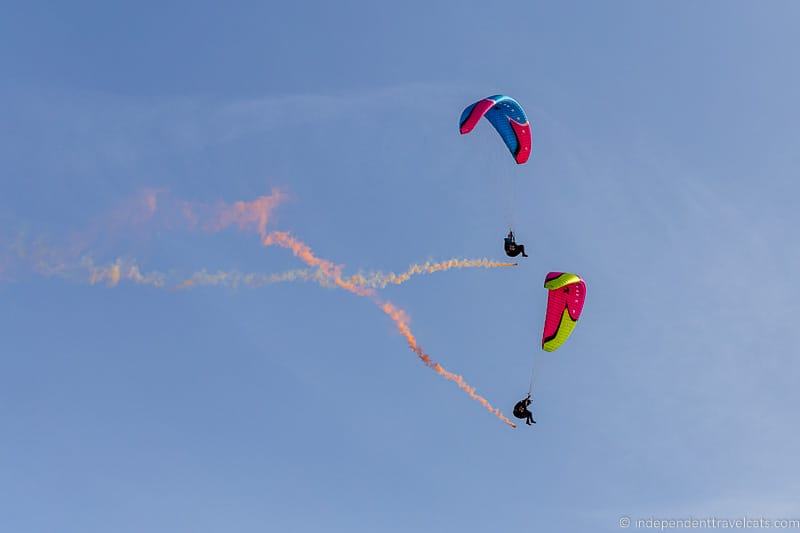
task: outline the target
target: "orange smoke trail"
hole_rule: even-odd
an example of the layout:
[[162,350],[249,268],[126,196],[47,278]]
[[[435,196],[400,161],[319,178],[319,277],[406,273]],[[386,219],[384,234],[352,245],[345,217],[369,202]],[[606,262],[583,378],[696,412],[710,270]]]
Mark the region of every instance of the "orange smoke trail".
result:
[[384,302],[378,305],[383,312],[389,316],[394,322],[398,330],[406,340],[411,350],[415,352],[425,365],[432,369],[446,379],[454,383],[463,391],[486,408],[486,409],[512,428],[516,428],[516,425],[510,420],[498,409],[494,407],[484,398],[477,393],[475,388],[469,385],[462,376],[451,372],[445,369],[440,363],[433,361],[429,355],[424,352],[418,343],[410,328],[408,315],[403,310],[396,307],[391,302]]
[[[144,189],[135,195],[89,221],[84,228],[74,231],[61,240],[61,244],[52,245],[40,237],[30,242],[22,232],[12,235],[0,234],[0,259],[4,275],[10,270],[29,270],[41,275],[69,277],[86,264],[81,265],[83,257],[97,254],[99,249],[110,247],[120,235],[138,238],[144,237],[155,229],[199,229],[209,232],[218,232],[233,226],[243,230],[255,230],[263,237],[277,207],[288,199],[288,195],[280,189],[273,189],[270,194],[261,196],[251,201],[240,201],[232,203],[217,202],[212,204],[174,200],[165,189]],[[121,266],[112,265],[90,275],[114,287],[122,278],[140,283],[154,285],[156,281],[137,271],[135,266],[123,271]]]
[[431,357],[423,351],[410,329],[408,315],[401,309],[388,302],[382,302],[376,298],[374,290],[361,287],[351,281],[342,279],[342,267],[324,259],[318,258],[309,247],[286,232],[275,231],[263,237],[262,241],[265,246],[277,245],[291,250],[297,257],[310,266],[318,268],[320,272],[330,277],[336,285],[352,293],[362,296],[370,297],[379,308],[392,319],[401,335],[405,338],[411,350],[418,355],[424,364],[446,379],[454,383],[463,391],[486,408],[492,414],[511,427],[516,428],[515,424],[506,417],[499,409],[495,408],[459,375],[446,370],[440,363],[433,361]]
[[291,249],[294,255],[310,266],[318,268],[322,273],[332,279],[337,286],[350,292],[362,296],[373,296],[374,292],[372,289],[364,288],[352,282],[342,278],[342,266],[320,258],[316,257],[307,245],[299,241],[286,232],[274,231],[263,237],[262,242],[264,246],[277,245],[286,248]]
[[220,286],[236,288],[240,286],[255,288],[277,283],[300,281],[314,281],[325,287],[333,287],[331,280],[319,270],[306,270],[292,270],[280,273],[271,274],[251,273],[242,273],[235,271],[224,271],[210,272],[203,270],[195,273],[177,285],[175,289],[185,289],[202,286]]
[[[256,288],[276,283],[299,281],[314,281],[326,287],[336,286],[329,277],[332,268],[327,268],[327,274],[318,268],[311,270],[292,270],[280,273],[267,274],[261,273],[244,273],[236,271],[222,271],[210,272],[204,269],[194,273],[176,286],[177,290],[201,286],[220,286],[236,288],[240,286]],[[404,283],[415,275],[439,272],[457,268],[491,268],[512,267],[518,264],[492,261],[485,259],[453,259],[441,262],[429,262],[411,265],[407,271],[400,274],[376,272],[365,274],[360,273],[349,277],[346,281],[365,288],[385,288],[388,284],[399,285]],[[272,236],[270,243],[275,242],[276,237]]]
[[[273,210],[287,198],[286,193],[274,188],[271,194],[262,196],[252,201],[238,201],[231,205],[222,204],[217,207],[212,220],[206,227],[212,231],[219,231],[233,225],[237,225],[242,231],[254,226],[263,239],[266,235],[266,227],[271,217]],[[184,205],[184,216],[187,216],[187,208],[191,212],[190,206]]]
[[445,271],[456,268],[493,268],[516,267],[517,263],[491,261],[491,260],[484,258],[482,259],[451,259],[447,261],[437,262],[428,261],[422,264],[413,264],[404,272],[400,274],[390,273],[386,274],[379,272],[366,275],[356,274],[350,277],[349,281],[358,285],[373,288],[384,288],[388,285],[399,285],[405,283],[414,275],[429,274]]
[[288,195],[280,189],[273,189],[270,194],[260,196],[250,201],[239,201],[229,204],[221,201],[212,204],[173,199],[167,190],[159,189],[145,189],[133,199],[123,203],[97,224],[105,229],[119,230],[126,226],[134,227],[148,221],[154,226],[166,229],[202,229],[209,232],[216,232],[235,226],[242,230],[255,229],[262,237],[266,232],[266,228],[271,219],[274,209],[287,200]]
[[166,282],[164,274],[158,272],[142,273],[137,264],[133,263],[124,263],[119,259],[110,265],[102,266],[95,266],[90,258],[85,258],[82,263],[85,268],[89,271],[89,284],[94,285],[103,282],[109,287],[114,287],[118,285],[121,280],[127,280],[142,285],[147,285],[159,288],[163,288]]

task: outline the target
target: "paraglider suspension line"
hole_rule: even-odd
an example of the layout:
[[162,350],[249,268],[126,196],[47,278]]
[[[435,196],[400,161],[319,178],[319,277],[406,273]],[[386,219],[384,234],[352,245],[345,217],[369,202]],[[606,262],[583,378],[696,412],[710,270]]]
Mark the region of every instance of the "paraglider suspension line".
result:
[[534,373],[534,367],[532,364],[530,379],[529,385],[529,389],[528,394],[530,395],[532,392],[532,388]]

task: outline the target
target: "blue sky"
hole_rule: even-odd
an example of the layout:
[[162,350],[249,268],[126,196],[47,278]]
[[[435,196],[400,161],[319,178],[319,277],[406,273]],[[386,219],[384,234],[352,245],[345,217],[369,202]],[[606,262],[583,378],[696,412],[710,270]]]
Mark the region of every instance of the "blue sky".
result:
[[[0,293],[0,530],[21,532],[416,531],[616,531],[620,516],[799,518],[798,333],[792,320],[800,293],[791,278],[800,265],[796,178],[800,149],[796,23],[800,9],[794,2],[614,3],[398,3],[253,3],[170,2],[122,6],[90,1],[59,5],[11,2],[0,21],[0,256],[7,258]],[[415,279],[383,294],[408,312],[421,346],[507,413],[524,393],[534,364],[536,428],[509,429],[419,362],[387,318],[365,299],[308,283],[169,291],[122,282],[115,288],[88,284],[88,276],[42,276],[17,256],[37,244],[57,247],[88,227],[104,228],[86,254],[99,264],[122,258],[151,271],[190,273],[201,269],[272,273],[300,266],[287,250],[262,247],[254,234],[231,231],[210,234],[150,226],[134,230],[107,226],[108,213],[148,188],[168,190],[171,197],[205,203],[254,199],[277,186],[291,197],[276,210],[271,228],[291,231],[323,256],[356,271],[401,271],[414,262],[455,257],[502,258],[501,239],[511,216],[531,256],[518,269],[453,271]],[[524,105],[533,124],[534,156],[517,168],[486,123],[468,137],[458,136],[457,119],[466,104],[496,92],[511,94]],[[577,272],[589,284],[586,308],[572,339],[554,355],[538,350],[545,297],[542,279],[551,270]]]

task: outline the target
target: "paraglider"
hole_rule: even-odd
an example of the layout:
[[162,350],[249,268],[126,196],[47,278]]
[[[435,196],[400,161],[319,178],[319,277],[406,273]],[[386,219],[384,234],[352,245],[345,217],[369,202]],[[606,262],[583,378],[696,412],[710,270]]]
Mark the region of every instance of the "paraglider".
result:
[[[561,347],[572,333],[581,314],[586,295],[586,284],[578,275],[570,273],[551,272],[545,277],[544,286],[549,291],[542,337],[542,349],[549,352],[555,351]],[[533,370],[532,368],[528,396],[515,405],[513,413],[515,417],[526,420],[530,414],[532,423],[534,423],[528,407],[531,403],[530,399],[533,385]]]
[[[468,106],[462,112],[459,125],[461,135],[470,133],[484,116],[488,120],[500,136],[517,164],[523,164],[527,162],[531,154],[532,144],[531,126],[523,109],[517,101],[507,95],[495,95],[483,99]],[[512,230],[504,241],[504,249],[506,254],[511,257],[522,256],[527,257],[523,246],[516,244]]]
[[525,253],[525,249],[524,245],[516,243],[514,234],[512,230],[510,230],[508,235],[504,239],[504,249],[506,254],[510,257],[515,257],[521,254],[524,258],[529,256]]
[[530,392],[523,400],[516,403],[513,410],[513,414],[516,418],[525,420],[527,425],[535,424],[536,422],[533,418],[531,411],[528,408],[532,402]]

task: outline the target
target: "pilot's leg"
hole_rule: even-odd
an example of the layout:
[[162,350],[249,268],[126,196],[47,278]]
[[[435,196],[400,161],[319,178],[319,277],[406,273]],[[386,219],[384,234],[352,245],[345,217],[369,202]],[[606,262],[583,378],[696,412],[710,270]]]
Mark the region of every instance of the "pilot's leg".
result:
[[523,257],[527,257],[529,256],[525,253],[525,249],[524,245],[517,245],[517,247],[519,251],[522,255]]

